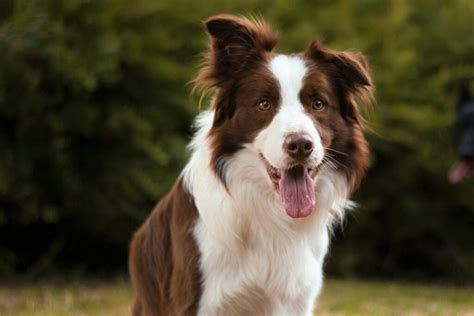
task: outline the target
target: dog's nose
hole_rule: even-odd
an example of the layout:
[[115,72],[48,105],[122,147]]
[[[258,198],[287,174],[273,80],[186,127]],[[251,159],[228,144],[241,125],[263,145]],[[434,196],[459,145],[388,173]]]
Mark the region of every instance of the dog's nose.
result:
[[310,136],[306,134],[299,133],[297,134],[291,134],[286,137],[283,147],[290,157],[297,160],[301,160],[305,159],[309,157],[313,150],[313,144],[312,140]]

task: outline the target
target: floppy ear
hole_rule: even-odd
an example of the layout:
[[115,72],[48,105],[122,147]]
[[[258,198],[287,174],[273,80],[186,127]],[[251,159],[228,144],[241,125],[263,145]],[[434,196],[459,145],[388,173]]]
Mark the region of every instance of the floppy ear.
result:
[[365,102],[370,102],[373,98],[373,85],[366,57],[362,53],[349,51],[338,52],[323,48],[319,42],[313,40],[308,47],[305,53],[306,57],[315,61],[329,76],[336,88],[341,104],[341,113],[344,118],[349,118],[354,120],[360,124],[361,122],[360,115],[354,100],[354,96]]
[[205,54],[205,59],[203,64],[195,81],[195,88],[202,91],[204,94],[216,88],[229,88],[227,89],[220,89],[215,105],[216,109],[214,121],[214,126],[219,126],[227,119],[232,117],[236,106],[233,95],[233,89],[229,89],[230,85],[237,79],[241,77],[244,71],[250,69],[263,60],[276,44],[278,39],[276,35],[263,20],[259,20],[251,21],[245,18],[229,15],[218,15],[210,18],[203,23],[210,40],[210,48]]
[[205,57],[206,59],[205,64],[196,80],[197,84],[207,86],[207,88],[222,86],[228,81],[235,77],[243,70],[258,62],[264,57],[265,53],[270,52],[277,43],[277,37],[263,20],[256,20],[253,22],[245,18],[229,15],[218,15],[210,18],[204,22],[204,27],[210,38],[210,48]]

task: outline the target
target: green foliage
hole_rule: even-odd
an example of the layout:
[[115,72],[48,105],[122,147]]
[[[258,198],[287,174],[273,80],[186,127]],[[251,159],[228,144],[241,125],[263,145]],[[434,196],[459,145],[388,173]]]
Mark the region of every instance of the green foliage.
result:
[[[2,244],[11,259],[2,266],[27,267],[44,253],[48,255],[52,240],[62,240],[62,247],[53,255],[62,254],[65,259],[88,263],[84,256],[99,257],[101,262],[124,257],[131,231],[142,220],[159,197],[166,192],[182,166],[192,110],[189,94],[184,85],[191,75],[199,42],[192,42],[193,35],[199,31],[199,24],[192,26],[190,35],[186,35],[186,27],[192,23],[175,17],[171,12],[144,1],[129,9],[127,1],[37,1],[12,1],[0,29],[0,123],[3,129],[0,138],[1,162],[0,209]],[[171,39],[179,27],[181,36]]]
[[189,140],[191,119],[197,112],[197,100],[192,98],[187,84],[196,72],[200,53],[207,42],[199,23],[210,15],[224,12],[265,17],[282,35],[277,51],[290,52],[303,50],[311,38],[318,38],[334,49],[358,49],[369,57],[376,86],[377,106],[367,111],[373,155],[373,165],[356,199],[361,208],[349,215],[343,234],[339,233],[327,267],[332,273],[389,276],[455,278],[474,281],[474,253],[472,243],[474,208],[471,197],[474,187],[471,182],[452,187],[446,180],[446,174],[455,159],[451,131],[457,88],[462,81],[474,78],[473,2],[466,0],[448,1],[301,1],[209,1],[205,4],[189,1],[90,1],[70,0],[19,1],[7,0],[0,3],[0,202],[0,271],[28,271],[35,275],[50,265],[100,267],[125,264],[128,241],[132,232],[146,216],[153,205],[169,188],[186,160],[185,144]]

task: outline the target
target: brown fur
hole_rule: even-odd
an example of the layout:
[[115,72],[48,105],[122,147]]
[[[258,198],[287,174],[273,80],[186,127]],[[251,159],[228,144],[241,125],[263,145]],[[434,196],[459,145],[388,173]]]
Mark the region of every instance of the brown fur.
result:
[[373,98],[373,86],[366,58],[361,53],[348,51],[338,52],[323,48],[319,42],[312,41],[304,54],[310,69],[300,96],[303,105],[309,108],[309,102],[315,97],[323,99],[328,104],[324,110],[314,112],[315,124],[321,136],[323,144],[337,167],[346,173],[348,180],[353,181],[352,190],[357,189],[369,165],[369,149],[368,144],[363,134],[364,126],[358,107],[355,101],[356,98],[369,103]]
[[219,88],[224,88],[234,78],[260,61],[273,49],[278,40],[277,36],[263,20],[256,20],[253,22],[245,18],[223,14],[212,17],[204,22],[204,27],[209,37],[210,46],[208,50],[204,55],[204,62],[199,73],[194,82],[198,90],[209,90],[215,91]]
[[[236,80],[231,88],[224,90],[216,96],[216,107],[220,108],[222,112],[226,112],[226,117],[225,124],[214,124],[210,133],[212,144],[212,157],[211,166],[216,172],[224,184],[225,182],[225,161],[242,148],[242,144],[251,143],[261,130],[268,126],[277,112],[280,98],[278,84],[272,76],[267,68],[260,64],[254,69],[247,72],[246,76]],[[263,99],[267,100],[273,105],[270,111],[256,114],[258,104]],[[232,115],[229,110],[225,108],[227,103],[233,103]]]
[[182,180],[178,180],[171,191],[163,198],[146,221],[135,234],[131,243],[129,265],[131,278],[136,294],[132,315],[136,316],[177,315],[195,315],[197,311],[200,294],[200,274],[198,266],[199,254],[192,232],[198,214],[191,195],[183,187]]
[[210,47],[205,56],[205,64],[201,69],[195,81],[197,87],[203,89],[212,89],[215,93],[212,105],[216,112],[211,133],[213,154],[211,166],[225,185],[225,159],[241,149],[241,144],[251,142],[261,129],[268,125],[276,112],[276,107],[270,112],[265,115],[255,116],[255,108],[261,99],[266,99],[277,105],[279,100],[278,89],[278,84],[264,64],[274,55],[270,52],[277,43],[278,37],[263,20],[251,21],[245,18],[228,15],[218,15],[207,20],[204,25],[210,39]]

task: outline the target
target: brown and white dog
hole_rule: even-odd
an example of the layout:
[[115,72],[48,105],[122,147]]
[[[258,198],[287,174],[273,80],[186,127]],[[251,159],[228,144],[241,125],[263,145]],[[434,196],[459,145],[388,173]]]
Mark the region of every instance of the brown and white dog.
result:
[[368,145],[363,135],[363,124],[355,99],[371,100],[372,85],[366,60],[361,53],[332,51],[313,41],[303,53],[284,55],[272,53],[278,39],[265,22],[227,15],[220,15],[208,19],[204,24],[210,39],[210,47],[204,64],[196,80],[198,87],[214,92],[210,107],[197,117],[197,132],[191,144],[192,156],[173,188],[160,202],[132,239],[130,254],[130,273],[136,294],[132,315],[310,315],[322,285],[322,266],[329,242],[328,230],[335,221],[342,219],[350,195],[358,186],[368,165],[369,157]]

